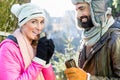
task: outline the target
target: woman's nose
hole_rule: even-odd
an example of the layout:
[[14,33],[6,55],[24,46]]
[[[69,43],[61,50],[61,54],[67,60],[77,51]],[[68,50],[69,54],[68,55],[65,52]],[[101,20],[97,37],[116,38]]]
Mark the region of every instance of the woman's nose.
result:
[[42,30],[43,28],[43,26],[40,22],[37,26],[38,31],[39,30]]

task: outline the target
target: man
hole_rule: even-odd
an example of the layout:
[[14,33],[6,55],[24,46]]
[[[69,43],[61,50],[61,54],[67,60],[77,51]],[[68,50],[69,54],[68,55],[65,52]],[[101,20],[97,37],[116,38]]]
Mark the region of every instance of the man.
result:
[[65,74],[68,79],[71,80],[119,80],[120,78],[120,23],[115,21],[112,16],[111,13],[111,8],[108,8],[108,0],[72,0],[72,3],[75,5],[77,13],[77,21],[78,27],[79,29],[83,29],[82,36],[80,51],[80,53],[78,61],[79,68],[71,67],[73,68],[68,68],[65,70]]

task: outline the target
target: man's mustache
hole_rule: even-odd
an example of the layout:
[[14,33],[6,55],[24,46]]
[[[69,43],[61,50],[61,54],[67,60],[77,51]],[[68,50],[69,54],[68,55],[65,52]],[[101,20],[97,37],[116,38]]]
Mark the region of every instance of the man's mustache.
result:
[[80,19],[81,22],[83,18],[87,18],[88,20],[88,17],[86,16],[81,16]]

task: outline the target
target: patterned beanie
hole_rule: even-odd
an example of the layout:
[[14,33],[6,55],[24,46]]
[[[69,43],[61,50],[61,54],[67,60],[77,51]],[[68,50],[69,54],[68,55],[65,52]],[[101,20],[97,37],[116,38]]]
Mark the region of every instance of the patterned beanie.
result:
[[11,11],[18,19],[18,23],[19,27],[20,27],[30,20],[31,19],[37,17],[42,17],[46,18],[45,11],[46,10],[39,8],[41,7],[34,5],[36,4],[30,3],[25,3],[27,4],[18,5],[20,4],[15,4],[11,7]]

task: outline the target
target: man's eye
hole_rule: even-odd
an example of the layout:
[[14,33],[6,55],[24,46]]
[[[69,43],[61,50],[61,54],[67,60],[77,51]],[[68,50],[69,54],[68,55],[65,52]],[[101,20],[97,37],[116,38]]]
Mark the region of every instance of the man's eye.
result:
[[86,8],[84,7],[80,10],[84,10]]
[[80,9],[78,10],[84,10],[86,8],[83,6],[78,8]]

